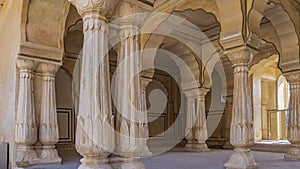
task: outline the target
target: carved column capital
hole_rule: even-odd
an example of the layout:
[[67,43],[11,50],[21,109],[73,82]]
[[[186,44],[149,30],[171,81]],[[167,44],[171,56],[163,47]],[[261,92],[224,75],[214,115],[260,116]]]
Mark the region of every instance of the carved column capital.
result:
[[185,91],[184,90],[184,94],[189,102],[189,100],[194,100],[196,98],[194,94],[194,92],[193,94],[190,90],[189,92]]
[[41,74],[46,74],[55,75],[60,67],[60,65],[48,63],[40,63],[39,66],[39,70],[43,73]]
[[237,48],[230,50],[228,50],[224,52],[227,56],[230,61],[233,65],[233,67],[234,67],[238,65],[248,65],[250,61],[251,61],[253,57],[257,52],[254,50],[248,47],[239,47],[241,48]]
[[73,4],[77,9],[79,13],[83,18],[88,14],[96,14],[100,15],[104,17],[111,15],[118,0],[69,0],[69,2]]
[[128,0],[123,0],[119,7],[118,13],[119,17],[122,17],[127,16],[133,14],[140,13],[144,12],[143,8],[142,8],[139,6],[133,3]]
[[209,89],[203,88],[195,88],[197,89],[192,89],[183,91],[183,92],[188,100],[191,99],[199,99],[203,98],[201,99],[205,98],[206,94],[208,93]]
[[200,91],[196,94],[198,94],[197,96],[197,100],[198,99],[204,100],[206,95],[210,90],[206,88],[199,88],[201,89],[197,89]]
[[22,58],[17,58],[16,61],[17,68],[21,70],[19,71],[32,71],[34,70],[36,66],[36,62],[33,61],[33,60]]
[[295,71],[291,72],[282,74],[286,77],[286,78],[288,82],[292,85],[295,85],[293,84],[298,85],[296,84],[300,85],[300,71]]

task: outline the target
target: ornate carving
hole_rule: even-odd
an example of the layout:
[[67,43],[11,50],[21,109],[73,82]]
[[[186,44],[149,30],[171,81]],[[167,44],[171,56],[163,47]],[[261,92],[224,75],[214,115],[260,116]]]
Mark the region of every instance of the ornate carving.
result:
[[71,2],[74,4],[83,18],[84,41],[83,50],[80,86],[78,121],[76,131],[76,150],[84,157],[79,168],[83,169],[88,168],[111,168],[107,163],[108,161],[107,156],[114,150],[115,146],[114,119],[112,115],[110,86],[109,73],[108,48],[106,17],[113,11],[113,8],[117,0],[72,0]]
[[184,93],[187,98],[187,107],[186,130],[187,136],[186,134],[187,143],[185,147],[186,152],[187,151],[209,151],[205,142],[208,138],[207,131],[206,119],[205,110],[205,96],[209,90],[204,88],[189,90],[188,90],[184,92]]
[[300,84],[300,71],[293,71],[295,72],[284,73],[284,75],[289,83],[289,84],[293,85],[294,83],[295,85]]
[[19,70],[22,71],[27,71],[31,72],[34,71],[36,64],[33,60],[19,58],[16,60],[16,64]]
[[40,71],[44,74],[48,74],[55,75],[57,72],[60,66],[61,65],[46,63],[40,63],[39,66]]
[[142,8],[139,6],[138,6],[135,4],[127,0],[123,0],[121,4],[120,5],[118,12],[119,17],[123,17],[126,16],[133,14],[141,13],[144,12],[143,8]]
[[239,47],[241,48],[236,48],[229,51],[226,51],[224,52],[227,56],[230,61],[233,65],[233,67],[238,64],[248,65],[250,61],[251,61],[253,57],[257,52],[254,50],[250,48],[246,47]]
[[42,89],[41,108],[41,115],[39,133],[39,141],[43,146],[41,152],[41,163],[60,163],[61,159],[58,155],[56,148],[55,150],[55,145],[59,139],[58,126],[56,109],[56,105],[55,82],[55,75],[60,65],[51,64],[47,63],[40,63],[39,66],[42,72],[43,80],[42,84],[43,90]]
[[37,159],[37,155],[35,151],[31,147],[37,140],[37,128],[35,120],[34,101],[33,103],[34,98],[33,91],[33,80],[34,76],[33,72],[35,67],[35,62],[31,60],[18,58],[16,61],[16,64],[20,71],[19,91],[18,100],[18,105],[16,117],[15,141],[17,145],[16,156],[16,161],[17,165],[22,166],[33,164],[36,159]]
[[88,14],[94,13],[95,14],[99,14],[106,17],[107,16],[111,15],[118,0],[69,0],[77,9],[79,13],[82,17]]
[[144,130],[144,113],[143,111],[144,107],[141,83],[141,62],[139,54],[139,37],[140,36],[136,35],[137,28],[128,26],[130,27],[121,27],[120,34],[122,40],[120,44],[118,59],[118,68],[116,72],[116,89],[117,96],[115,97],[117,110],[117,129],[119,132],[117,135],[117,152],[122,156],[127,158],[140,156],[142,151],[143,138],[138,137],[144,137],[142,133],[138,132]]

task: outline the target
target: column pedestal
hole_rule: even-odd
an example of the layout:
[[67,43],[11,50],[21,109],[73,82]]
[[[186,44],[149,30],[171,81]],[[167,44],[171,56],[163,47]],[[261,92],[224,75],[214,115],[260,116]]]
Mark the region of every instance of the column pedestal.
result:
[[228,169],[256,169],[257,167],[257,165],[253,158],[253,157],[250,153],[250,149],[236,148],[233,153],[229,160],[224,166]]
[[60,158],[56,149],[55,146],[42,146],[38,151],[40,155],[39,155],[41,162],[39,163],[48,164],[56,164],[56,163],[60,164],[62,161],[62,159]]
[[36,151],[33,147],[23,146],[18,146],[17,149],[16,161],[16,165],[20,167],[27,167],[25,166],[33,165],[39,163],[39,159]]
[[111,165],[109,164],[108,163],[108,159],[104,158],[94,157],[86,157],[80,160],[81,164],[78,169],[112,169]]
[[205,143],[189,143],[189,142],[185,145],[184,149],[185,151],[192,152],[209,152],[210,150],[207,146],[207,144]]
[[111,159],[110,162],[113,168],[114,169],[145,169],[144,163],[140,162],[140,158],[127,158],[119,157],[115,157]]
[[188,140],[184,148],[185,151],[193,151],[193,147],[194,147],[193,141],[189,140]]
[[194,143],[193,146],[194,151],[201,152],[208,152],[211,150],[208,148],[206,143]]
[[292,145],[290,149],[286,155],[283,157],[287,160],[296,161],[300,160],[300,145]]

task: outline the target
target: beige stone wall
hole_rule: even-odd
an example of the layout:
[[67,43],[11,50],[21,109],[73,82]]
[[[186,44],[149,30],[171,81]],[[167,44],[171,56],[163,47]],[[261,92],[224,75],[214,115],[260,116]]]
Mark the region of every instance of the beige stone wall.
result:
[[10,144],[10,163],[13,159],[13,153],[14,147],[13,143],[14,137],[14,126],[15,110],[15,106],[17,101],[16,96],[16,83],[17,79],[16,74],[15,58],[17,57],[17,53],[20,40],[20,24],[21,16],[22,0],[15,1],[7,0],[4,4],[0,10],[0,52],[0,90],[0,125],[0,141],[9,142]]

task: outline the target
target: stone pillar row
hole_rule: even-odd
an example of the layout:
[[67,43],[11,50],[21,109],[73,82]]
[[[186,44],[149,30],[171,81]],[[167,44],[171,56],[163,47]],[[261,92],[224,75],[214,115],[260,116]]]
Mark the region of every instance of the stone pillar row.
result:
[[207,93],[209,90],[204,88],[201,88],[197,89],[185,90],[184,93],[187,99],[187,107],[186,128],[186,136],[187,142],[184,149],[187,151],[196,151],[203,152],[210,151],[207,147],[206,141],[208,138],[206,121],[205,106],[205,97]]
[[[38,61],[31,60],[27,58],[19,58],[16,61],[17,68],[19,69],[19,87],[18,102],[16,118],[15,136],[16,150],[16,164],[19,166],[26,166],[34,164],[49,163],[60,163],[61,159],[58,155],[54,145],[58,142],[58,129],[56,109],[55,86],[55,74],[60,66],[59,64],[45,63]],[[37,127],[34,100],[34,92],[33,83],[35,72],[38,69],[43,78],[41,86],[42,86],[41,108],[40,117],[40,125]],[[36,142],[41,144],[41,146],[37,146]]]

